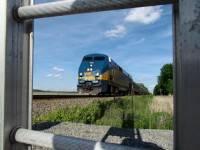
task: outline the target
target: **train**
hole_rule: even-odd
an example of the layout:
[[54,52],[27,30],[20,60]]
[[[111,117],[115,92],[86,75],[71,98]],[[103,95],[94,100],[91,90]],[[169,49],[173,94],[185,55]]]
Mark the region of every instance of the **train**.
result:
[[77,89],[78,93],[82,93],[83,94],[87,93],[91,95],[99,95],[110,94],[108,95],[115,94],[120,94],[127,95],[132,93],[141,95],[148,94],[148,90],[134,82],[131,75],[127,73],[127,72],[108,56],[104,54],[100,54],[96,53],[97,54],[89,54],[83,57],[78,72],[78,82]]

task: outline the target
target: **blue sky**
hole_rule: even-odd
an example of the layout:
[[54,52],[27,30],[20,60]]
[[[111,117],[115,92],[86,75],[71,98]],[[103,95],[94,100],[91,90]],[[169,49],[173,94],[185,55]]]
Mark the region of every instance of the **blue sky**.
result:
[[[34,89],[64,91],[75,91],[76,89],[78,74],[78,68],[83,56],[92,53],[102,53],[108,55],[131,75],[136,83],[144,83],[151,93],[157,82],[157,77],[160,73],[160,70],[163,65],[167,63],[172,63],[173,59],[172,54],[172,10],[171,5],[163,5],[165,6],[147,7],[143,8],[129,9],[91,13],[73,15],[57,17],[53,17],[42,19],[36,19],[34,23],[34,80],[33,85]],[[36,5],[39,1],[41,3],[46,1],[36,0]]]

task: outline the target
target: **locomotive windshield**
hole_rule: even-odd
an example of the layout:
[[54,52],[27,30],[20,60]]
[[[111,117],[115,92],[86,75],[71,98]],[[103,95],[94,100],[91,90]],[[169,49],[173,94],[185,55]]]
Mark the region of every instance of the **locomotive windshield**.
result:
[[83,61],[90,61],[95,60],[100,61],[105,60],[105,57],[103,56],[98,56],[94,57],[85,57],[84,56]]
[[93,57],[85,57],[84,56],[83,61],[91,61]]
[[105,60],[105,57],[100,56],[98,57],[94,57],[94,60]]

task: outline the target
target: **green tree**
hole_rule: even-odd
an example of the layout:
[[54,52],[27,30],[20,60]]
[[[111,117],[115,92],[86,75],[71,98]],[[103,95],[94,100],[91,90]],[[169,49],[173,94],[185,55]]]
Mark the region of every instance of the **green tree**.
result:
[[161,93],[160,94],[161,90],[160,92],[160,86],[158,85],[157,84],[154,88],[153,94],[156,95],[160,95]]
[[164,95],[173,94],[173,65],[171,64],[165,64],[161,69],[160,76],[158,76],[158,84],[155,86],[153,94],[156,95]]

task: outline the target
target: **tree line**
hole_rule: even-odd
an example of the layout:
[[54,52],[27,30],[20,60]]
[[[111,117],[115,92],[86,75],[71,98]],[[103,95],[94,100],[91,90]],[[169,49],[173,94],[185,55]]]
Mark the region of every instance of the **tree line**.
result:
[[167,95],[171,94],[172,96],[173,92],[173,64],[169,63],[171,64],[166,64],[161,68],[160,72],[160,76],[158,76],[158,83],[155,87],[153,93],[155,95]]

